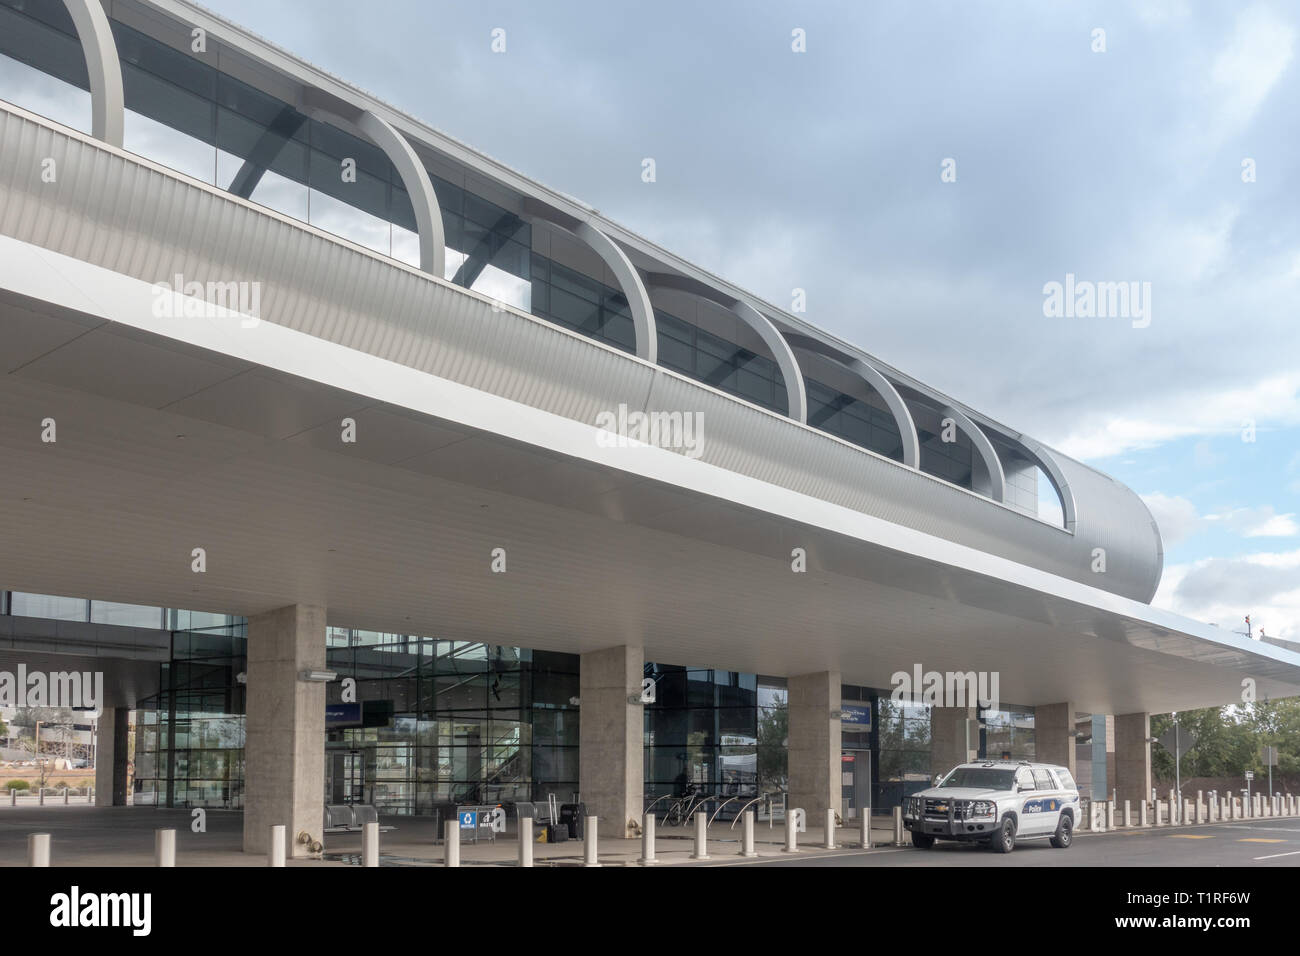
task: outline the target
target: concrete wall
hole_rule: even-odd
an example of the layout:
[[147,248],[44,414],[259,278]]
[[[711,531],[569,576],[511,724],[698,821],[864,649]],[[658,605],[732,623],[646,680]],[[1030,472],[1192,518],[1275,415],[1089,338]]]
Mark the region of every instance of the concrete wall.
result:
[[808,826],[823,826],[827,808],[841,813],[841,719],[834,715],[841,706],[841,680],[839,672],[818,672],[790,677],[788,681],[788,773],[789,807],[802,807],[806,811]]
[[1036,706],[1034,712],[1035,754],[1038,761],[1066,767],[1073,776],[1077,776],[1076,744],[1072,733],[1075,729],[1074,706],[1072,702]]
[[965,720],[973,721],[977,719],[977,708],[973,706],[963,707],[931,707],[931,776],[947,772],[957,765],[969,761],[977,754],[979,741],[977,732],[972,725],[969,742],[966,736]]
[[1120,804],[1127,799],[1134,802],[1150,800],[1152,783],[1149,715],[1145,713],[1115,715],[1115,768],[1117,799]]
[[600,832],[611,837],[632,836],[631,823],[639,823],[644,807],[643,705],[629,702],[630,697],[639,696],[644,669],[644,654],[642,648],[622,646],[581,654],[580,670],[579,788],[588,812],[598,817]]
[[248,622],[247,689],[245,768],[244,851],[255,853],[267,853],[271,825],[284,824],[293,856],[305,855],[307,850],[295,840],[303,830],[316,840],[323,840],[325,716],[326,682],[300,680],[300,671],[326,669],[326,615],[324,607],[295,605],[251,617]]
[[100,807],[109,806],[125,806],[127,802],[127,768],[129,748],[129,710],[125,708],[106,708],[97,720],[97,732],[95,774],[95,805]]

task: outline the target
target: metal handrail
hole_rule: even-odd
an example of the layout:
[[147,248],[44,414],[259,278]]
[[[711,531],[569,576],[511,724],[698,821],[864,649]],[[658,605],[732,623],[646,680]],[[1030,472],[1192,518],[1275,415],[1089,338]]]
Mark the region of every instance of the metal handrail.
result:
[[737,821],[742,817],[749,807],[765,799],[765,795],[759,795],[751,800],[741,807],[736,816],[732,821],[730,829],[734,829]]
[[707,822],[707,826],[711,826],[718,815],[730,802],[740,799],[738,795],[727,799],[719,805]]

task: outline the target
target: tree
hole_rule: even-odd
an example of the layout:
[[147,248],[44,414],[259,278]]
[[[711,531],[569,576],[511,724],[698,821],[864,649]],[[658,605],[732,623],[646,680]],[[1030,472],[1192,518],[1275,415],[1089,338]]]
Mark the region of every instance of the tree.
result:
[[785,788],[788,774],[787,770],[788,708],[786,696],[783,692],[771,705],[760,707],[759,713],[757,743],[757,782],[761,792],[779,791]]

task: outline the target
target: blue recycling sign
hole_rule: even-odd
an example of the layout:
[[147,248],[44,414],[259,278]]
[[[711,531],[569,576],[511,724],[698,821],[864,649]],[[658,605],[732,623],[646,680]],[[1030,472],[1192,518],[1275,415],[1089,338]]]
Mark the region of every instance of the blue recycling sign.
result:
[[459,816],[459,824],[461,829],[471,828],[476,828],[478,824],[478,815],[476,811],[462,811]]

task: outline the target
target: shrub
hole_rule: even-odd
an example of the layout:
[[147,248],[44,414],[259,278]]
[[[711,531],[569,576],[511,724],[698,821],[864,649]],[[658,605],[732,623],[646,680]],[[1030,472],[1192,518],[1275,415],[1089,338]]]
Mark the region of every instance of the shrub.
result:
[[70,786],[66,780],[61,780],[51,786],[52,788],[57,790],[59,789],[70,788]]
[[17,790],[21,791],[30,789],[30,785],[26,780],[18,779],[13,779],[5,782],[5,787],[10,790]]

